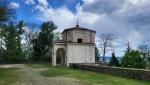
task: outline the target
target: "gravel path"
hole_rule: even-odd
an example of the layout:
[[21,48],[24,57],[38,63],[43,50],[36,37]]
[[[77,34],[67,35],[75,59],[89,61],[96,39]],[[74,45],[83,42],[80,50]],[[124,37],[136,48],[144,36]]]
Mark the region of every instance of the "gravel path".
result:
[[62,77],[54,77],[56,78],[52,77],[48,78],[41,76],[38,70],[24,65],[25,64],[16,64],[12,65],[7,65],[1,66],[5,68],[6,67],[16,67],[20,68],[21,74],[19,78],[18,82],[17,82],[11,85],[86,85],[85,83],[81,82],[81,81],[74,78]]

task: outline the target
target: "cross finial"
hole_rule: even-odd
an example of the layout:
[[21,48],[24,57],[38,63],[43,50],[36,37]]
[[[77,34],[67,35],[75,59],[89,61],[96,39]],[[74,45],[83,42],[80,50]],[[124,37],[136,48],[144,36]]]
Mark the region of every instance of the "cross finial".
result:
[[77,23],[76,27],[79,27],[78,18],[77,19]]

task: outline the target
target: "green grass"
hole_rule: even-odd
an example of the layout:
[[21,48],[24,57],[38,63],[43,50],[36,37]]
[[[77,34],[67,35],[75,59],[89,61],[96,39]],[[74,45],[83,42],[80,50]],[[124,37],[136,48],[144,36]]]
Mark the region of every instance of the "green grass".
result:
[[58,76],[71,77],[76,78],[90,83],[93,84],[98,83],[96,84],[107,85],[150,85],[150,82],[148,81],[135,80],[135,79],[126,78],[114,76],[107,74],[98,73],[86,71],[72,69],[63,67],[54,67],[47,64],[35,64],[31,65],[27,65],[30,66],[37,68],[38,66],[38,68],[43,67],[48,68],[48,70],[40,72],[42,73],[40,74],[46,77],[60,77]]
[[25,65],[33,68],[49,68],[50,64],[46,63],[43,63],[39,64],[41,63],[34,64],[30,63]]
[[11,84],[16,82],[18,78],[18,69],[16,68],[0,68],[0,85],[11,85]]

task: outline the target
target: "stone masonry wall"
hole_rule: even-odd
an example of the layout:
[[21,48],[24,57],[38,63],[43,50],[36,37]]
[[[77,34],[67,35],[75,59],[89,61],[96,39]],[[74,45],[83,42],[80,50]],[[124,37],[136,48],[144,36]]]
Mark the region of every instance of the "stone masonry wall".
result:
[[135,79],[144,80],[150,80],[150,70],[136,69],[125,68],[111,67],[97,66],[89,65],[75,64],[70,64],[70,68],[78,69],[85,70],[89,71],[96,72],[106,73],[118,76],[127,77]]

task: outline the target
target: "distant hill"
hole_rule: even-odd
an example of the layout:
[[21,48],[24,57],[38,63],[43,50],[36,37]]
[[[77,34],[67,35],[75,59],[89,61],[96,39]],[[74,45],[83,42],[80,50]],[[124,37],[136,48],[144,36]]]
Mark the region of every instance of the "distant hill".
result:
[[[106,56],[105,58],[106,62],[109,62],[111,58],[111,56]],[[101,60],[102,62],[103,58],[102,56],[98,56],[97,58],[96,56],[96,60],[99,60],[97,61]],[[117,57],[118,60],[121,61],[122,57]]]

